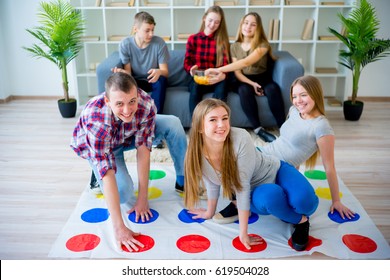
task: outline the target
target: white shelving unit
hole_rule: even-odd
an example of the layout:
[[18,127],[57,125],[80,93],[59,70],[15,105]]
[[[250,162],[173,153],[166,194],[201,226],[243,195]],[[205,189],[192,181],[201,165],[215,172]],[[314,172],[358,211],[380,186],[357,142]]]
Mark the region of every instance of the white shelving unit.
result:
[[[319,78],[324,86],[325,97],[332,97],[342,101],[346,95],[346,72],[344,67],[340,67],[338,63],[338,51],[342,44],[337,40],[318,40],[320,35],[331,35],[327,30],[328,26],[341,30],[341,24],[337,16],[338,13],[348,13],[351,9],[353,0],[292,0],[298,1],[299,5],[287,5],[284,0],[275,0],[263,5],[252,5],[252,0],[219,1],[207,0],[152,0],[146,1],[151,5],[145,5],[145,0],[135,0],[133,6],[128,6],[126,0],[101,0],[101,4],[97,6],[98,0],[69,0],[75,7],[81,10],[86,22],[85,36],[98,36],[98,40],[85,41],[83,50],[75,61],[75,69],[77,78],[78,98],[79,104],[83,105],[90,97],[97,94],[97,85],[95,69],[99,62],[118,49],[121,36],[130,36],[134,15],[140,11],[146,11],[153,15],[156,21],[155,34],[166,38],[166,43],[170,49],[185,49],[186,39],[178,39],[178,34],[190,34],[198,32],[202,17],[207,8],[215,4],[220,4],[224,11],[227,21],[228,33],[231,38],[235,37],[241,17],[249,12],[257,12],[262,18],[264,29],[267,33],[270,20],[279,19],[279,38],[270,41],[274,50],[287,50],[300,61],[305,69],[305,74],[313,75]],[[314,25],[311,38],[303,41],[301,37],[306,19],[314,19]],[[336,68],[338,73],[316,73],[316,67]],[[112,36],[117,36],[117,40],[111,40]],[[331,1],[335,5],[328,5]],[[309,4],[304,5],[303,1]]]

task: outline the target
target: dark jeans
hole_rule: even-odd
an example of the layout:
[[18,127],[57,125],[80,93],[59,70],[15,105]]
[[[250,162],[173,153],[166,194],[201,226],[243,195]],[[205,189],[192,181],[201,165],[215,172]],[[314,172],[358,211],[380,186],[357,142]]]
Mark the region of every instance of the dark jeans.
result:
[[214,85],[200,85],[194,82],[194,80],[191,80],[189,84],[189,90],[190,94],[189,103],[189,107],[191,115],[192,116],[194,110],[197,104],[201,101],[204,94],[208,93],[213,92],[213,93],[212,97],[218,99],[222,100],[226,102],[227,98],[227,79],[224,80]]
[[162,114],[163,109],[165,100],[167,84],[167,78],[163,76],[160,76],[158,80],[154,83],[150,83],[146,80],[136,80],[138,87],[147,92],[151,92],[151,96],[156,106],[158,111],[157,112],[158,114]]
[[[247,78],[260,84],[263,90],[268,102],[271,111],[276,121],[279,129],[285,120],[284,106],[280,88],[275,82],[269,79],[265,79],[260,76],[262,75],[246,75]],[[236,91],[239,95],[242,108],[248,119],[253,127],[254,128],[260,127],[261,125],[258,115],[258,108],[256,99],[256,95],[252,86],[246,83],[242,83],[237,80],[237,87]]]

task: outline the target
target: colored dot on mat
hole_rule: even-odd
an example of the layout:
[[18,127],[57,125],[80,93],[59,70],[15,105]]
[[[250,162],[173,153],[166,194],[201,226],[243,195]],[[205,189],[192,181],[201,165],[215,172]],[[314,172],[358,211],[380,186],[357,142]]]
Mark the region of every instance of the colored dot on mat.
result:
[[316,170],[308,170],[304,172],[304,174],[307,178],[311,179],[320,180],[325,180],[326,178],[326,173],[324,171]]
[[[252,211],[248,219],[248,224],[250,224],[254,223],[259,219],[259,215],[255,213],[252,213]],[[238,220],[234,222],[237,224],[239,224],[239,220]]]
[[[322,240],[320,239],[315,238],[311,236],[309,236],[309,240],[307,246],[304,251],[310,251],[312,248],[322,245]],[[292,240],[291,237],[288,241],[288,245],[292,248],[293,248],[292,245]]]
[[96,194],[96,198],[100,199],[104,199],[104,195],[102,194]]
[[144,247],[138,247],[139,249],[138,251],[134,251],[130,252],[127,248],[127,247],[122,244],[121,248],[122,248],[123,251],[131,253],[139,253],[150,250],[151,249],[154,247],[155,243],[154,239],[152,237],[145,235],[138,235],[140,236],[135,236],[133,237],[144,245]]
[[196,215],[189,213],[187,209],[183,209],[178,215],[179,220],[185,223],[202,223],[206,220],[204,219],[199,218],[197,219],[193,219],[192,217]]
[[252,245],[250,250],[247,249],[241,242],[238,236],[237,237],[233,239],[232,243],[233,247],[240,251],[242,251],[248,253],[254,253],[262,251],[266,249],[267,248],[267,244],[265,240],[260,236],[255,234],[249,234],[249,236],[258,237],[262,239],[262,244],[254,245]]
[[[159,198],[162,194],[162,190],[156,187],[149,187],[148,190],[148,199],[155,199]],[[138,196],[138,191],[135,191],[135,195]]]
[[377,244],[371,239],[367,237],[361,235],[355,234],[347,234],[342,237],[342,239],[343,243],[352,251],[358,253],[370,253],[374,252],[377,248]]
[[164,171],[160,170],[150,170],[149,179],[151,180],[155,180],[163,178],[167,175],[166,174]]
[[338,223],[353,222],[359,220],[360,216],[357,212],[356,214],[355,212],[354,217],[350,218],[350,219],[346,217],[343,219],[338,211],[334,210],[333,214],[332,215],[330,211],[328,212],[328,216],[330,219],[331,220],[337,223]]
[[81,234],[71,237],[66,243],[66,248],[70,250],[70,251],[79,252],[87,251],[92,250],[98,246],[100,242],[100,238],[96,235],[92,234]]
[[97,223],[102,222],[107,220],[109,216],[109,212],[108,209],[102,208],[94,208],[84,212],[81,216],[81,219],[86,222],[91,223]]
[[[330,189],[326,187],[327,188],[323,187],[320,187],[315,190],[316,195],[320,198],[330,200],[332,199],[330,191]],[[339,192],[339,197],[342,198],[342,196],[343,196],[341,192]]]
[[207,238],[199,235],[187,235],[182,237],[177,240],[176,245],[179,249],[187,253],[199,253],[205,251],[209,248],[211,243],[210,242]]
[[154,209],[150,209],[151,212],[153,216],[151,218],[150,216],[148,222],[146,219],[143,223],[142,221],[139,217],[138,222],[135,221],[136,215],[135,211],[134,211],[128,215],[128,218],[131,222],[139,224],[146,224],[154,222],[159,217],[159,213],[155,210]]

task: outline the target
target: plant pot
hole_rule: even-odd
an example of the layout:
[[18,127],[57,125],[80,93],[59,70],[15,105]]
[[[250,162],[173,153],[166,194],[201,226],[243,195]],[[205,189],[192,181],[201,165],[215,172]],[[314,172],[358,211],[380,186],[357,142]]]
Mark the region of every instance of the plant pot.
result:
[[360,101],[356,101],[353,105],[351,100],[348,100],[343,102],[343,111],[345,120],[354,121],[358,121],[360,118],[363,111],[363,109],[364,103]]
[[59,110],[63,118],[70,118],[75,117],[77,109],[77,103],[76,99],[69,99],[68,103],[67,101],[66,103],[64,99],[60,99],[59,101],[58,99],[58,104]]

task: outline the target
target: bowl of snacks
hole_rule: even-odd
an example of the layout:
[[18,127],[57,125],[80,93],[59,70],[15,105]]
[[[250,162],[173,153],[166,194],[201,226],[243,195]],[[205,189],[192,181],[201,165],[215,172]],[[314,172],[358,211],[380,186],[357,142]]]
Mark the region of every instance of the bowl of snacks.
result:
[[202,85],[208,85],[209,83],[209,77],[205,75],[205,71],[203,70],[195,70],[194,73],[194,80],[197,84]]

